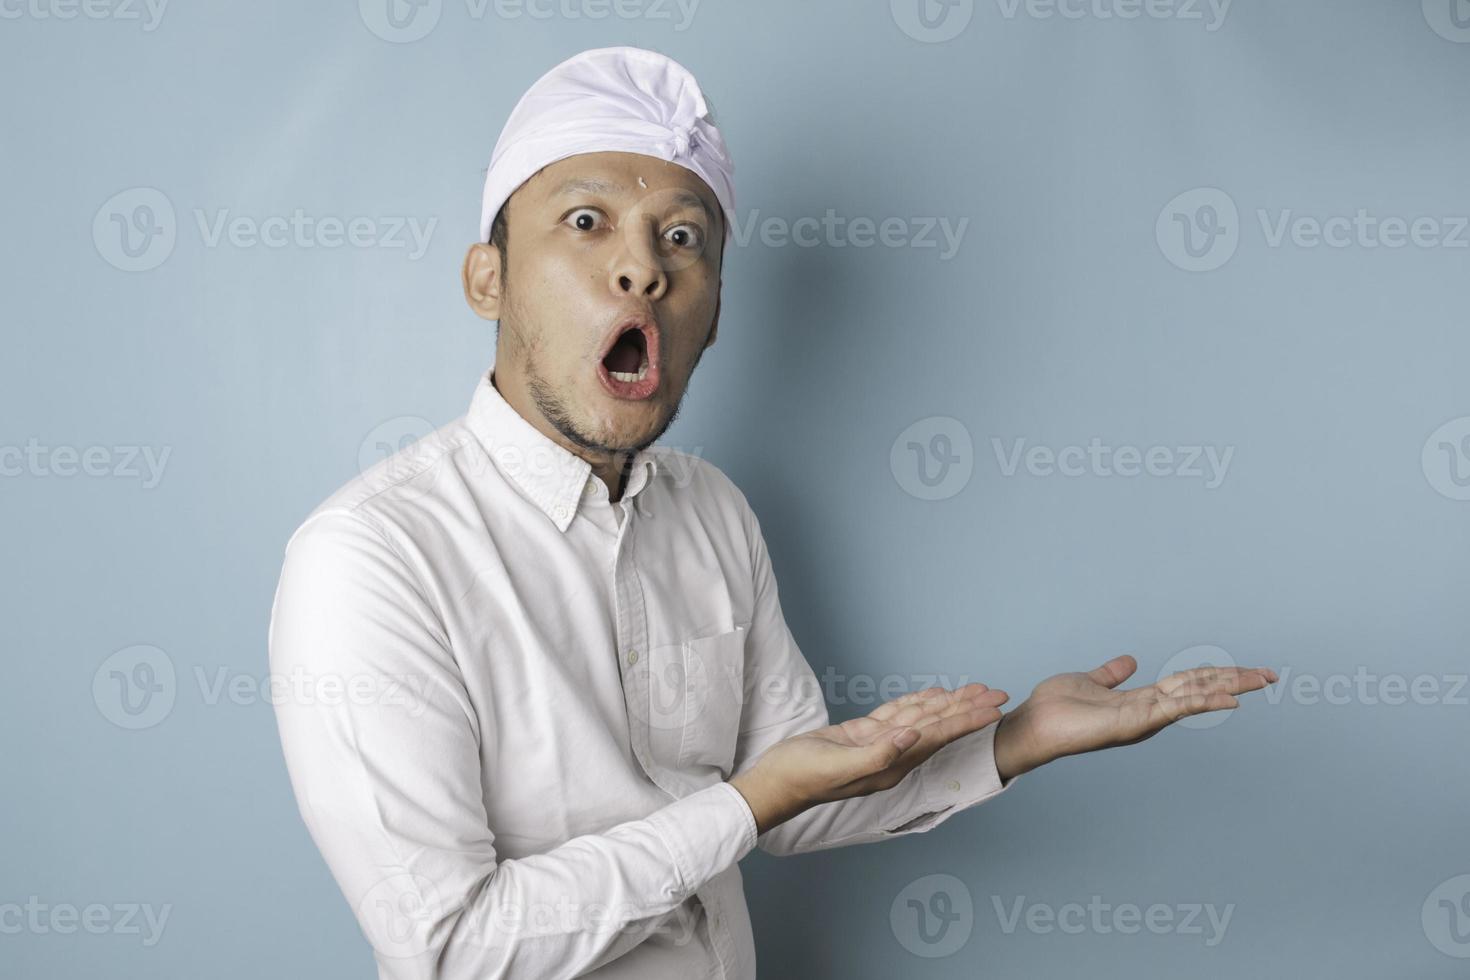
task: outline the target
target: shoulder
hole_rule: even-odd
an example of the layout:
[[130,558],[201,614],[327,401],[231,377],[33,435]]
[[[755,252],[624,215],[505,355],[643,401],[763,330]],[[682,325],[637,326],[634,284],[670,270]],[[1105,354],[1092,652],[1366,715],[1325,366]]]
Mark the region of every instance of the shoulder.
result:
[[750,506],[744,494],[729,476],[717,465],[699,455],[667,447],[655,447],[654,451],[659,460],[661,478],[668,481],[672,492],[685,494],[696,502],[706,502],[745,516],[750,513]]
[[439,522],[448,500],[457,500],[471,475],[482,473],[489,468],[480,446],[462,416],[366,466],[309,511],[287,538],[284,547],[288,562],[294,558],[297,564],[333,561],[339,564],[365,560],[380,567],[407,565],[413,537]]

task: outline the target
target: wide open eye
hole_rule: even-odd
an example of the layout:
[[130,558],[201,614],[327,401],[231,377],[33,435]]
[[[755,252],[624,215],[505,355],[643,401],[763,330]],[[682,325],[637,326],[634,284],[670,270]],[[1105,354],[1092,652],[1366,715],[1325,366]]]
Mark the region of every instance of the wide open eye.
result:
[[596,230],[604,216],[596,209],[583,207],[576,209],[568,214],[564,220],[570,220],[577,230],[586,232]]
[[672,246],[678,249],[698,249],[702,247],[704,241],[702,228],[696,224],[686,222],[674,226],[664,233],[664,240]]

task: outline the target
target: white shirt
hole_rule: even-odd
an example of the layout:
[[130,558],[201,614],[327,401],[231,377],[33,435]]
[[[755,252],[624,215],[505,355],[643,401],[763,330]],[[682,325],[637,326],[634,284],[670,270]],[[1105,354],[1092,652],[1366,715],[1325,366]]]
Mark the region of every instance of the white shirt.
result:
[[621,501],[614,503],[587,463],[540,433],[506,402],[486,375],[479,380],[468,413],[353,479],[314,510],[290,538],[269,626],[271,670],[291,696],[276,699],[280,737],[302,817],[374,949],[381,978],[599,977],[753,979],[755,949],[737,861],[756,846],[776,855],[798,853],[920,832],[1002,791],[993,756],[994,724],[948,745],[889,791],[818,806],[760,836],[744,797],[725,781],[779,740],[829,724],[825,700],[784,619],[765,542],[745,497],[717,467],[692,455],[656,446],[637,454]]

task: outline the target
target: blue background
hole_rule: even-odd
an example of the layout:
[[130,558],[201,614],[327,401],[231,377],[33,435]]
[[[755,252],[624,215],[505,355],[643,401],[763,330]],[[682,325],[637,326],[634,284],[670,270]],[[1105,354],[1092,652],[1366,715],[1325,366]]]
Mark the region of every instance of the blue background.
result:
[[[629,18],[507,16],[446,0],[424,38],[385,40],[382,2],[175,4],[159,19],[59,18],[54,0],[29,0],[0,19],[4,314],[0,446],[105,447],[114,475],[66,475],[63,458],[0,477],[7,554],[0,600],[7,634],[0,762],[0,903],[171,905],[163,936],[0,930],[0,975],[22,977],[362,977],[374,974],[369,949],[297,816],[262,682],[268,610],[289,531],[379,449],[459,416],[493,357],[493,328],[464,307],[457,270],[476,229],[482,172],[503,119],[533,78],[578,49],[629,42],[671,53],[699,76],[736,159],[739,215],[757,230],[726,257],[723,323],[667,443],[710,458],[743,488],[763,522],[789,623],[818,674],[980,679],[1021,700],[1040,679],[1133,652],[1147,684],[1177,655],[1205,644],[1292,676],[1432,677],[1446,696],[1467,667],[1466,520],[1454,479],[1470,461],[1426,440],[1470,416],[1470,248],[1346,246],[1270,243],[1279,216],[1441,218],[1470,215],[1470,35],[1448,19],[1450,0],[1236,0],[1222,24],[1172,17],[1068,17],[991,0],[946,9],[966,26],[942,43],[913,37],[914,4],[703,0],[686,24],[672,3]],[[1371,690],[1342,699],[1255,695],[1213,728],[1173,728],[1140,746],[1060,761],[932,833],[868,847],[744,863],[763,975],[840,977],[1464,976],[1470,951],[1431,892],[1470,870],[1470,695],[1391,705]],[[1005,471],[992,440],[1061,449],[1098,439],[1109,447],[1234,447],[1225,479]],[[199,220],[293,214],[436,222],[427,249],[209,244]],[[1234,905],[1225,936],[1004,928],[994,906],[1087,904]],[[968,222],[959,249],[763,242],[760,222],[826,214]],[[167,716],[140,730],[123,728],[93,680],[115,652],[141,644],[162,650],[176,671]],[[933,958],[889,918],[907,886],[936,872],[957,877],[975,912],[959,952]],[[924,499],[894,442],[914,424],[927,440],[946,417],[951,461],[972,473],[944,499]],[[173,248],[148,244],[150,269],[128,272],[112,215],[143,221],[137,188],[154,188],[172,209]],[[1187,272],[1165,228],[1222,229],[1220,267]],[[1231,228],[1171,200],[1212,187],[1239,210]],[[126,473],[125,446],[170,452],[156,487]]]

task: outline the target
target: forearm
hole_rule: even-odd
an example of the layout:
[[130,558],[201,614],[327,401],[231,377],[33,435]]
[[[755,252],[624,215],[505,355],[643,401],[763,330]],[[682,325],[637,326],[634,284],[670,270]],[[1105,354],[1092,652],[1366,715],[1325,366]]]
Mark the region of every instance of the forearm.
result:
[[[743,791],[749,786],[757,802],[752,806],[761,832],[756,845],[770,854],[787,855],[878,841],[932,829],[956,813],[986,801],[1010,786],[996,771],[993,750],[994,724],[972,733],[944,747],[891,788],[864,795],[814,805],[786,799],[780,792],[765,785],[750,769],[731,778]],[[769,810],[760,811],[764,797],[773,799]]]

